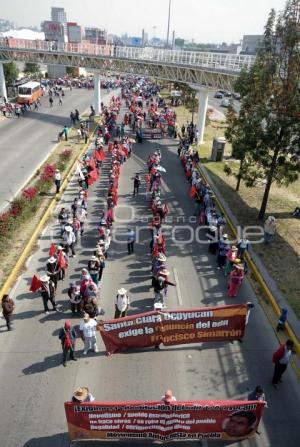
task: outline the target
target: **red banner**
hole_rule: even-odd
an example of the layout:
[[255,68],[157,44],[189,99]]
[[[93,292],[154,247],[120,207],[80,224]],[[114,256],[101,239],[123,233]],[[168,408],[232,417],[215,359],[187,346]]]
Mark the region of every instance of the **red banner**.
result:
[[258,427],[263,411],[265,403],[260,401],[231,401],[208,400],[204,401],[176,402],[168,405],[162,402],[107,402],[65,403],[65,409],[70,439],[73,441],[81,439],[102,439],[111,440],[124,439],[157,440],[161,441],[202,439],[219,440],[242,440],[254,435]]
[[247,311],[247,305],[229,305],[227,306],[209,307],[194,309],[170,311],[166,310],[160,311],[155,311],[133,315],[123,318],[106,321],[101,321],[98,326],[100,332],[107,351],[110,354],[124,349],[131,348],[156,346],[162,344],[167,346],[194,343],[216,341],[231,341],[243,338]]

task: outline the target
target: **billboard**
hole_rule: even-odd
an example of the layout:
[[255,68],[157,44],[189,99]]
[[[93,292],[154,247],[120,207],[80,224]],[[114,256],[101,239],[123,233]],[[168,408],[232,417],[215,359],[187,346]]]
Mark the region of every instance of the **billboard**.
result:
[[62,23],[51,21],[44,21],[43,24],[43,30],[45,34],[45,39],[48,40],[60,41],[64,41],[64,26]]
[[71,23],[67,23],[68,42],[71,43],[81,43],[82,39],[82,31],[81,26]]
[[122,318],[99,322],[98,327],[108,354],[131,348],[141,348],[155,346],[162,344],[166,346],[195,343],[238,340],[243,338],[244,334],[247,309],[247,305],[242,304],[240,305],[229,305],[199,308],[184,310],[172,310],[153,311],[129,316]]
[[204,401],[178,401],[167,403],[161,401],[131,402],[89,402],[81,403],[65,402],[65,409],[70,441],[89,439],[122,440],[126,439],[168,441],[183,440],[227,440],[236,441],[245,439],[255,435],[265,406],[265,402],[257,401],[202,400]]

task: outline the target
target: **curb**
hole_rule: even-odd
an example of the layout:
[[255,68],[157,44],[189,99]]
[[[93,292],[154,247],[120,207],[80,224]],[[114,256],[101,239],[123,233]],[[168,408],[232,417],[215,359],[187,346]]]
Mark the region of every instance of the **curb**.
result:
[[[280,308],[276,301],[276,300],[265,281],[263,277],[260,273],[256,264],[248,252],[245,256],[252,273],[255,279],[260,286],[269,303],[270,303],[275,313],[278,318],[280,315]],[[206,168],[202,166],[198,162],[197,168],[199,172],[204,179],[210,186],[214,190],[215,200],[219,208],[226,217],[227,222],[231,230],[235,237],[237,237],[237,231],[232,221],[224,207],[221,202],[218,196],[219,192],[216,191],[216,188],[210,180],[209,182],[207,176],[206,172]],[[285,330],[288,336],[294,343],[297,355],[300,359],[300,343],[291,325],[287,322],[285,325]],[[295,365],[295,370],[298,380],[300,380],[300,372],[299,368]]]
[[73,172],[79,160],[86,151],[95,133],[96,128],[89,137],[87,143],[83,147],[66,174],[63,182],[61,186],[60,193],[54,196],[40,221],[34,231],[19,257],[19,258],[5,282],[0,291],[0,301],[2,301],[3,295],[8,293],[11,289],[18,276],[19,272],[24,265],[28,256],[39,236],[52,211],[55,207],[62,196],[69,183],[71,174],[73,176]]

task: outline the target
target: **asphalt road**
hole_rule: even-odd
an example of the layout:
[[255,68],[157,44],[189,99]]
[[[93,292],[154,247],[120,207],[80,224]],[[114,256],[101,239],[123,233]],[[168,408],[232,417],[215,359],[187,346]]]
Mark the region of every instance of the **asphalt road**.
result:
[[[81,268],[86,266],[97,239],[97,225],[106,195],[108,167],[105,163],[99,182],[89,192],[88,222],[85,233],[77,249],[77,257],[71,259],[67,279],[59,285],[57,300],[63,312],[46,315],[42,312],[42,301],[39,295],[27,292],[33,272],[43,272],[51,241],[58,242],[58,227],[55,215],[39,240],[39,247],[28,262],[28,267],[12,293],[17,305],[13,331],[7,334],[2,320],[0,339],[1,360],[0,365],[1,397],[3,405],[0,422],[1,447],[64,447],[69,446],[63,404],[78,386],[88,386],[97,400],[108,401],[139,400],[155,400],[160,398],[166,388],[172,388],[178,400],[209,399],[245,399],[248,390],[259,384],[264,385],[269,408],[265,412],[259,430],[261,434],[250,440],[231,444],[237,447],[293,447],[299,444],[299,413],[300,393],[298,384],[290,366],[279,390],[275,391],[271,385],[272,369],[272,353],[277,345],[276,337],[258,303],[248,282],[244,281],[237,302],[253,301],[256,306],[251,315],[243,344],[213,343],[155,349],[136,350],[106,358],[104,347],[99,337],[100,354],[82,355],[82,341],[77,341],[78,362],[69,362],[65,369],[62,365],[61,347],[57,335],[66,318],[71,317],[66,294],[68,280],[78,280]],[[125,243],[113,242],[104,274],[100,300],[108,318],[113,317],[115,293],[121,285],[130,291],[131,313],[152,309],[153,291],[149,290],[150,268],[148,221],[150,214],[147,204],[146,185],[143,181],[140,196],[132,198],[132,177],[137,171],[145,175],[145,162],[149,154],[159,147],[162,153],[162,165],[168,170],[164,176],[163,191],[170,208],[170,216],[164,230],[167,236],[168,269],[174,281],[174,268],[178,278],[177,288],[170,287],[167,299],[168,308],[173,309],[232,303],[225,293],[226,287],[225,277],[216,269],[215,258],[207,252],[207,247],[188,239],[195,228],[189,219],[195,209],[188,193],[189,188],[177,156],[175,141],[163,140],[134,146],[134,154],[122,168],[119,189],[119,202],[116,212],[115,234],[122,227],[134,227],[139,234],[135,254],[128,257]],[[77,192],[76,184],[72,182],[60,205],[69,205]],[[116,443],[121,447],[146,444],[128,442]],[[206,442],[193,442],[193,446],[206,446]],[[77,326],[81,320],[74,318],[72,323]],[[214,441],[213,446],[224,445]],[[169,236],[173,228],[173,240]],[[85,443],[83,447],[96,444]]]
[[[209,106],[210,106],[216,109],[224,114],[226,114],[227,108],[221,106],[221,103],[222,99],[214,98],[214,96],[215,92],[211,92],[210,94],[209,92],[208,102]],[[239,111],[240,107],[240,102],[236,100],[233,100],[233,104],[235,109],[238,111]]]
[[70,112],[76,108],[82,113],[92,104],[93,96],[93,91],[85,89],[74,89],[71,91],[67,90],[63,99],[63,105],[59,107],[57,98],[55,99],[54,106],[50,108],[48,95],[41,98],[42,106],[37,112],[32,111],[28,112],[20,119],[14,118],[0,118],[0,124],[0,211],[4,208],[26,182],[44,160],[57,142],[57,138],[58,132],[62,129],[65,124],[70,125]]

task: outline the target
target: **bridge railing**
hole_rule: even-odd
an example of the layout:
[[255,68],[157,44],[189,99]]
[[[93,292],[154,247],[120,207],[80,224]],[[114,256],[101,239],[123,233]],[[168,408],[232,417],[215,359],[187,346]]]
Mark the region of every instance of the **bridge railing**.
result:
[[76,44],[71,43],[51,42],[39,40],[34,40],[7,38],[2,38],[0,41],[0,47],[7,47],[18,50],[27,50],[63,53],[80,54],[94,56],[99,56],[132,60],[142,60],[152,62],[159,62],[163,64],[182,65],[192,67],[201,67],[209,69],[214,69],[222,71],[233,71],[238,72],[244,67],[248,68],[254,63],[255,56],[218,53],[202,52],[162,49],[149,47],[141,48],[106,45],[98,45],[86,42]]

